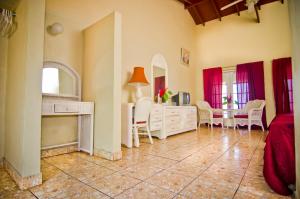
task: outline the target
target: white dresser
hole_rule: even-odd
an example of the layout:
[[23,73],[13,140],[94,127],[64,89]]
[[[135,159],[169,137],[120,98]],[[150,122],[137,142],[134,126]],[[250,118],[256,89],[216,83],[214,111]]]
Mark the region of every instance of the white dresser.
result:
[[174,135],[180,133],[197,129],[197,108],[194,106],[164,106],[163,109],[163,117],[161,134],[159,138],[163,139],[171,135]]
[[151,111],[150,116],[149,124],[150,126],[150,131],[156,131],[161,130],[163,125],[162,126],[163,118],[163,106],[159,104],[154,104]]
[[[172,135],[197,129],[197,108],[194,106],[164,106],[160,104],[154,104],[151,111],[150,115],[150,119],[149,123],[152,136],[156,136],[160,139],[164,139]],[[133,144],[132,139],[132,122],[134,105],[132,102],[127,104],[123,104],[122,111],[123,115],[122,116],[123,123],[122,124],[122,144],[123,144],[130,148]]]

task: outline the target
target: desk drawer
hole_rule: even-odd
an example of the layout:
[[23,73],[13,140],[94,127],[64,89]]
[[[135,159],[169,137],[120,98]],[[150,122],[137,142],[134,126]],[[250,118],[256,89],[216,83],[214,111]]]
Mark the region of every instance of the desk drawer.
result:
[[79,111],[79,109],[78,104],[54,104],[54,112],[57,113],[78,113]]
[[165,111],[165,115],[167,116],[171,116],[180,115],[180,110],[176,109],[168,109]]
[[152,131],[161,130],[162,126],[162,121],[157,121],[159,122],[150,122],[150,131]]
[[162,121],[162,115],[151,115],[150,118],[150,122]]
[[175,124],[175,125],[166,126],[166,132],[168,135],[168,133],[180,130],[180,125],[179,124]]
[[172,117],[166,118],[165,122],[166,126],[171,126],[178,125],[181,121],[181,120],[180,116],[174,116]]
[[152,107],[151,114],[152,115],[156,115],[157,114],[161,115],[162,113],[162,108],[160,107],[154,107],[153,109]]

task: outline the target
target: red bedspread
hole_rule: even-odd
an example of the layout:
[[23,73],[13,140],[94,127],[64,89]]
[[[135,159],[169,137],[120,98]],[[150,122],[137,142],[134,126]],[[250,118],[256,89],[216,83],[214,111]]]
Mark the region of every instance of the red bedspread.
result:
[[295,184],[295,158],[294,135],[294,118],[292,114],[283,114],[276,117],[271,123],[269,133],[266,139],[266,143],[264,157],[264,176],[266,181],[273,190],[278,193],[284,195],[290,195],[291,191],[288,189],[288,185]]

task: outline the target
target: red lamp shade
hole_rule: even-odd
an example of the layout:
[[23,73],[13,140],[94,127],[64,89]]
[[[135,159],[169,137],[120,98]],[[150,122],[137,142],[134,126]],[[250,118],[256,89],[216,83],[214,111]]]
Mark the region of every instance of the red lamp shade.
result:
[[144,68],[142,67],[134,67],[134,71],[132,76],[128,83],[133,85],[136,84],[144,85],[148,85],[149,83],[146,78],[144,71]]

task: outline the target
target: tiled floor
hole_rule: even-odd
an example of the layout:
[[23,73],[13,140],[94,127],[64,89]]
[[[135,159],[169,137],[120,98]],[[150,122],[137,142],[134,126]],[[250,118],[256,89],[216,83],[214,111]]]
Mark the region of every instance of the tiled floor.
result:
[[6,172],[0,167],[0,198],[20,198],[24,199],[31,198],[97,198],[106,199],[110,198],[125,199],[149,199],[172,198],[176,199],[229,198],[245,199],[256,198],[284,198],[272,192],[265,182],[262,173],[264,141],[265,135],[262,131],[254,131],[250,134],[246,131],[234,131],[230,129],[223,129],[216,128],[212,131],[206,128],[202,128],[196,132],[190,132],[170,137],[165,140],[155,140],[153,145],[147,144],[148,139],[143,139],[140,148],[127,149],[123,147],[123,159],[115,162],[89,156],[83,153],[73,153],[42,159],[43,184],[26,191],[19,191]]

